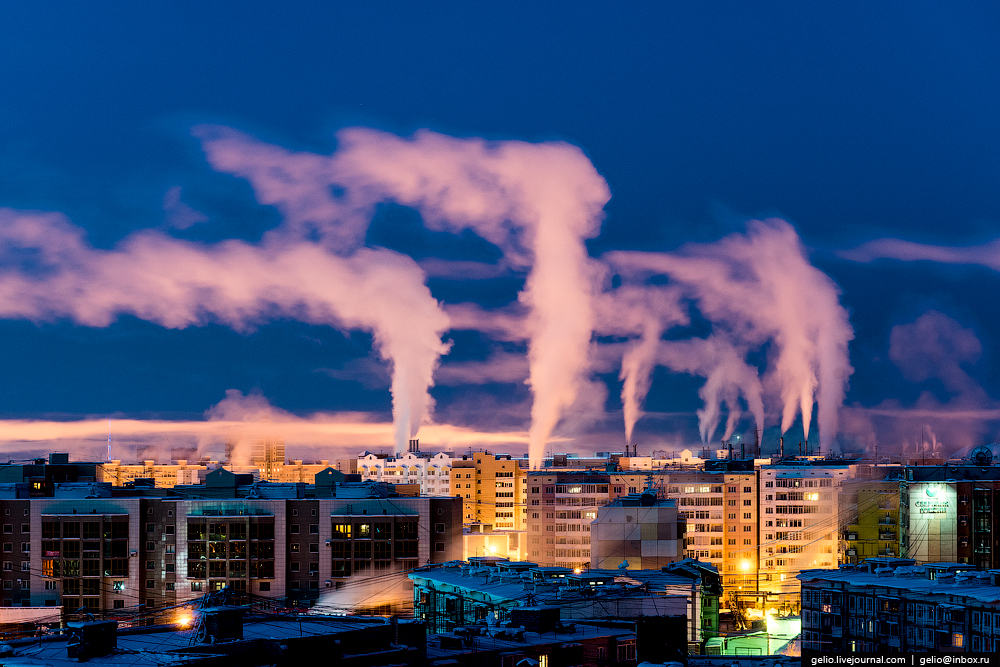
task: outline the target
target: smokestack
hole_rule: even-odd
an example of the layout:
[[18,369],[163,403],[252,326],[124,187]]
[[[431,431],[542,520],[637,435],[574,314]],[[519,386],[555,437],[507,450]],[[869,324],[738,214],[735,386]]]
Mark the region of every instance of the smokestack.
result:
[[741,442],[741,460],[745,460],[745,442]]
[[755,452],[755,458],[759,459],[761,457],[760,444],[759,429],[755,428],[754,432],[755,436],[755,446],[754,444]]
[[419,439],[409,439],[409,446],[408,451],[414,453],[419,453]]
[[801,440],[799,443],[799,456],[802,456],[803,452],[803,444]]
[[805,443],[805,452],[807,456],[811,455],[811,453],[808,440],[806,440]]
[[637,444],[633,444],[633,457],[636,457],[637,455]]
[[779,460],[783,460],[784,458],[784,441],[783,436],[779,438]]

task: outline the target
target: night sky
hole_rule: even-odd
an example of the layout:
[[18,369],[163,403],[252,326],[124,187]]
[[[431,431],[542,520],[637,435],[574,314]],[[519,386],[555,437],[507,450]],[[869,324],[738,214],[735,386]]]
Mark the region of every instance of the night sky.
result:
[[[104,456],[109,417],[122,458],[133,458],[136,444],[213,446],[261,427],[288,440],[290,456],[320,459],[383,449],[416,431],[426,449],[486,448],[525,453],[529,436],[549,440],[544,451],[606,452],[624,445],[622,354],[649,336],[648,389],[632,439],[641,450],[695,448],[730,435],[751,439],[762,401],[764,449],[771,452],[783,426],[792,442],[803,440],[802,406],[825,394],[811,415],[811,440],[833,452],[934,450],[951,455],[1000,438],[1000,241],[1000,11],[994,3],[850,2],[827,8],[801,3],[642,3],[623,9],[610,3],[36,3],[6,6],[0,13],[0,217],[0,437],[9,456],[53,450]],[[572,207],[593,209],[593,230],[550,245],[553,254],[579,243],[587,257],[546,274],[534,206],[548,197],[547,180],[571,182]],[[425,393],[419,381],[405,407],[380,326],[367,317],[411,320],[425,357],[437,344],[444,353]],[[461,161],[470,184],[492,193],[489,224],[456,214],[458,191],[437,159]],[[442,190],[405,194],[389,181],[406,170],[398,146],[414,146]],[[303,157],[312,191],[269,200],[263,189],[296,185],[264,155]],[[595,306],[589,320],[565,324],[579,340],[576,358],[552,343],[578,297]],[[800,323],[805,333],[796,379],[782,379],[782,360]],[[353,280],[376,263],[391,276],[369,293]],[[301,196],[329,198],[332,214],[302,213]],[[509,174],[499,164],[516,153],[538,172]],[[197,273],[200,287],[173,305],[174,287]],[[799,290],[770,315],[761,312],[787,286]],[[252,307],[233,294],[260,279]],[[361,302],[357,317],[337,310],[344,299]],[[565,296],[585,274],[594,287]],[[652,307],[659,325],[642,330]]]

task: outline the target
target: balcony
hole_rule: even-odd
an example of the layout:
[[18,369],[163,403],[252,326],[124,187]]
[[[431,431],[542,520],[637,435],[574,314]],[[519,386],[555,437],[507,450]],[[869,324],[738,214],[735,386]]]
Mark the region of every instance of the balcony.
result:
[[889,518],[884,518],[879,520],[878,525],[882,525],[895,526],[897,522],[893,519]]
[[886,541],[892,541],[896,539],[895,533],[887,532],[879,532],[879,540]]

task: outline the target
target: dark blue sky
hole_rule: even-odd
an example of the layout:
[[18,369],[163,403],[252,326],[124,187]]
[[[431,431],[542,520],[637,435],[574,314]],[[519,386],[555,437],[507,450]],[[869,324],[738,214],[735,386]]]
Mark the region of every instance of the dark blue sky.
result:
[[[499,139],[566,140],[583,148],[613,192],[602,234],[589,245],[594,256],[612,249],[672,250],[689,241],[712,241],[741,228],[748,217],[778,215],[794,223],[818,266],[840,284],[856,335],[847,405],[912,407],[926,391],[943,405],[957,397],[936,379],[908,380],[888,356],[891,329],[936,309],[979,338],[983,354],[962,366],[983,390],[974,400],[984,409],[999,395],[997,273],[989,269],[887,261],[858,265],[834,254],[880,236],[940,245],[971,245],[998,237],[1000,217],[1000,11],[994,3],[850,2],[824,8],[808,3],[641,3],[624,10],[611,3],[430,3],[194,2],[104,3],[37,2],[6,6],[0,16],[0,206],[63,212],[99,247],[109,248],[133,230],[164,226],[164,193],[179,185],[184,202],[211,220],[174,235],[200,241],[255,240],[280,220],[276,211],[256,204],[248,183],[210,169],[189,128],[204,121],[228,125],[289,148],[331,153],[338,128],[360,124],[404,135],[425,127],[449,134]],[[215,324],[174,332],[126,316],[105,330],[65,323],[0,322],[6,358],[0,369],[0,417],[153,416],[197,419],[229,389],[260,392],[274,405],[301,415],[318,410],[389,410],[388,391],[321,371],[367,355],[371,337],[281,320],[242,335]],[[489,259],[492,248],[470,235],[444,238],[423,229],[410,211],[385,207],[371,228],[368,241],[412,254]],[[441,300],[505,304],[522,285],[516,277],[468,286],[459,281],[432,280],[431,288]],[[654,412],[694,411],[698,380],[658,373],[647,407]],[[436,388],[441,413],[461,422],[462,391]],[[455,359],[477,359],[496,347],[467,335],[454,348]],[[500,403],[524,401],[526,389],[504,385],[476,389]],[[973,428],[975,439],[995,438],[994,425]],[[616,410],[614,375],[607,410]]]

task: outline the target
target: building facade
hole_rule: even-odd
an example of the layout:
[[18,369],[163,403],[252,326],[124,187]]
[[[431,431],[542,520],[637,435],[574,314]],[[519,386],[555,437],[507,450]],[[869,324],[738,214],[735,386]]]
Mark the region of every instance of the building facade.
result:
[[858,565],[845,565],[837,570],[808,570],[797,575],[802,587],[802,649],[832,653],[904,653],[927,652],[941,653],[990,652],[1000,650],[1000,590],[996,572],[963,570],[963,564],[945,563],[915,566],[912,559],[875,558]]
[[349,582],[412,569],[420,565],[462,558],[461,507],[459,499],[374,497],[336,498],[230,498],[190,499],[140,496],[96,497],[85,489],[80,493],[37,499],[0,499],[4,519],[0,556],[3,606],[62,606],[69,612],[80,610],[113,612],[137,607],[163,608],[225,587],[287,602],[316,599],[323,590],[340,588]]
[[465,523],[489,525],[494,530],[525,531],[527,513],[526,506],[526,471],[520,467],[521,460],[510,456],[479,452],[454,459],[451,464],[451,495],[461,497],[464,505],[463,515]]
[[382,456],[366,452],[359,456],[356,463],[356,471],[364,481],[376,481],[394,484],[419,484],[420,495],[437,496],[451,496],[451,478],[450,474],[452,458],[446,453],[424,454],[417,451],[410,451],[397,456]]

